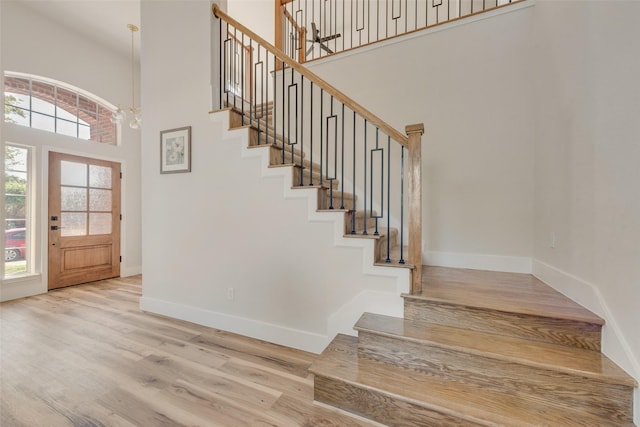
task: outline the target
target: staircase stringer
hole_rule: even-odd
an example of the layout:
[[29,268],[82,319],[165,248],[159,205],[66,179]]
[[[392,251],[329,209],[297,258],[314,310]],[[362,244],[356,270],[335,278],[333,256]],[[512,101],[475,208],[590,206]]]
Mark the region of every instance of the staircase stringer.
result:
[[[375,241],[371,239],[348,238],[344,236],[345,222],[344,211],[335,209],[335,212],[319,211],[317,204],[317,189],[313,187],[305,188],[293,188],[291,184],[293,177],[293,167],[270,167],[270,161],[267,146],[263,149],[257,148],[249,148],[247,144],[241,144],[240,152],[241,158],[257,158],[260,162],[261,176],[265,178],[282,178],[284,199],[307,199],[307,221],[312,222],[333,222],[333,243],[336,247],[353,248],[358,248],[362,250],[362,259],[361,272],[366,275],[396,278],[396,285],[394,289],[377,290],[375,291],[391,292],[402,302],[401,294],[409,292],[410,286],[410,268],[393,268],[375,265]],[[232,129],[231,112],[230,108],[213,112],[212,117],[216,120],[220,117],[221,123],[228,124],[228,128],[223,131],[222,143],[235,142],[239,139],[245,141],[249,141],[250,126],[244,126]],[[242,137],[238,138],[236,134],[245,133]]]

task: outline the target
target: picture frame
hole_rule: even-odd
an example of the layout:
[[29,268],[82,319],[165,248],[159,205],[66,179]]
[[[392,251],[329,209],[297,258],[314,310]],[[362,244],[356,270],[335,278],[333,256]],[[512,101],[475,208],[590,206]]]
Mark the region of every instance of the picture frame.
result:
[[191,172],[191,126],[187,126],[178,128],[160,131],[160,174],[182,173]]

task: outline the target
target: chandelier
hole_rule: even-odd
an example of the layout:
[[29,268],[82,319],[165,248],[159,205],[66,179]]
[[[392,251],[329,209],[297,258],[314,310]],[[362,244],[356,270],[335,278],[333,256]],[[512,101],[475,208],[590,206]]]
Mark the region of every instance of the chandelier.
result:
[[[127,27],[131,32],[131,106],[128,110],[131,115],[131,119],[128,125],[133,129],[139,129],[141,125],[141,109],[135,106],[135,72],[134,49],[134,33],[140,30],[135,24],[128,24]],[[112,114],[111,121],[118,124],[122,123],[125,119],[127,115],[127,110],[124,110],[119,106],[117,110]]]

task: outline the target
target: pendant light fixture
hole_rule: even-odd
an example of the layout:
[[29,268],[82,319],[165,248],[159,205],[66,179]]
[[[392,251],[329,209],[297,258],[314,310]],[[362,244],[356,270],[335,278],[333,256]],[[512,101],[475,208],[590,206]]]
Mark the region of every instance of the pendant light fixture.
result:
[[[127,27],[131,32],[131,55],[130,59],[131,65],[131,106],[128,110],[131,115],[131,119],[128,125],[133,129],[139,129],[141,125],[141,109],[135,106],[135,69],[134,46],[134,34],[140,30],[135,24],[128,24]],[[122,123],[127,115],[126,111],[119,107],[112,115],[111,121],[114,123]]]

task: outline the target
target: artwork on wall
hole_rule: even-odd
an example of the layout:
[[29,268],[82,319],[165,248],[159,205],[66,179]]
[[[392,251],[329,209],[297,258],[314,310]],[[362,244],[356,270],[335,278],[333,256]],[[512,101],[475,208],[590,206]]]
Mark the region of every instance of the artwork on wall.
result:
[[160,159],[161,161],[160,170],[161,174],[191,172],[191,126],[161,131],[160,134]]

